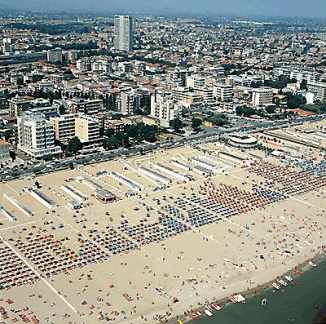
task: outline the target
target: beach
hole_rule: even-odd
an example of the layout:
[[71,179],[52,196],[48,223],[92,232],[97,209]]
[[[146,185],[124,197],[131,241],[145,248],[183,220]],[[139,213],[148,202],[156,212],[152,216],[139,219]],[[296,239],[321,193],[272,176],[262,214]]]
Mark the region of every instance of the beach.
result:
[[[326,264],[324,260],[323,262],[319,263],[317,268],[312,268],[300,276],[296,277],[293,283],[284,288],[280,291],[276,291],[271,289],[263,289],[259,294],[247,299],[245,304],[229,305],[224,308],[223,311],[217,312],[211,317],[207,317],[195,321],[195,323],[205,324],[216,323],[240,324],[241,323],[263,324],[276,323],[289,323],[308,324],[317,322],[325,313],[326,290],[324,278],[326,269]],[[266,306],[262,306],[261,302],[265,297],[267,301]]]
[[[207,304],[220,301],[237,293],[243,294],[267,283],[269,287],[273,281],[306,262],[325,253],[326,203],[324,153],[315,153],[313,161],[299,160],[292,163],[274,156],[257,159],[261,152],[256,150],[246,152],[216,142],[190,147],[176,148],[142,156],[138,156],[90,165],[33,178],[22,179],[0,184],[0,205],[2,209],[0,224],[1,293],[0,308],[9,321],[22,315],[37,323],[90,323],[107,322],[131,324],[150,323],[176,323],[177,319],[190,320],[193,312]],[[115,199],[105,204],[106,196]]]

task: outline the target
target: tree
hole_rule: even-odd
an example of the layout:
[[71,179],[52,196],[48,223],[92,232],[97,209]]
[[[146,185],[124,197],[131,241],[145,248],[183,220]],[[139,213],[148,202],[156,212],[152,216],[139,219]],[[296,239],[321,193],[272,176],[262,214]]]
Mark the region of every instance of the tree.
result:
[[251,115],[255,115],[257,113],[256,109],[250,107],[244,106],[239,106],[237,107],[236,108],[236,114],[239,116],[250,117]]
[[228,119],[226,115],[224,114],[214,114],[207,119],[207,120],[211,122],[216,126],[222,127],[223,126],[227,124],[228,124]]
[[68,153],[77,154],[78,151],[82,148],[82,144],[79,138],[77,137],[73,137],[69,142],[66,149]]
[[9,153],[10,157],[12,160],[13,163],[16,159],[16,155],[15,151],[10,150]]
[[157,126],[145,125],[144,130],[144,140],[148,141],[149,142],[156,142],[158,133],[159,133],[159,130]]
[[304,106],[306,103],[306,98],[301,95],[294,95],[290,93],[288,93],[287,96],[287,105],[289,109],[299,108]]
[[253,88],[258,88],[262,86],[262,82],[260,81],[252,81],[250,86]]
[[186,108],[182,108],[182,113],[181,111],[182,117],[186,117],[188,113],[188,109]]
[[110,137],[114,135],[115,133],[113,129],[111,128],[107,128],[106,130],[105,128],[104,135],[109,138]]
[[125,133],[121,132],[119,134],[118,132],[115,136],[118,142],[119,147],[120,146],[125,146],[123,147],[129,146],[129,138]]
[[303,79],[300,85],[300,89],[303,90],[307,90],[307,80]]
[[270,114],[275,113],[276,107],[274,106],[267,106],[265,109],[268,114]]
[[170,126],[173,128],[176,133],[179,133],[183,126],[183,125],[182,121],[178,118],[175,119],[170,122]]
[[140,139],[139,130],[139,126],[135,125],[127,125],[125,130],[128,137],[132,138],[134,140],[139,141]]
[[64,105],[60,105],[59,108],[59,114],[61,115],[65,114],[66,110],[65,106]]
[[202,124],[202,120],[198,118],[195,118],[195,116],[192,120],[192,127],[194,131],[199,131]]

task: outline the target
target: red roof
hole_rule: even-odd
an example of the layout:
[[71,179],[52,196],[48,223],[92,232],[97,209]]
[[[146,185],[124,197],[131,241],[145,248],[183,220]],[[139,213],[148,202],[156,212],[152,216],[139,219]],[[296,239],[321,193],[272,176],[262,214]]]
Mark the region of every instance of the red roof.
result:
[[303,117],[314,115],[315,113],[308,111],[303,110],[303,109],[298,108],[297,109],[293,109],[289,110],[296,114]]

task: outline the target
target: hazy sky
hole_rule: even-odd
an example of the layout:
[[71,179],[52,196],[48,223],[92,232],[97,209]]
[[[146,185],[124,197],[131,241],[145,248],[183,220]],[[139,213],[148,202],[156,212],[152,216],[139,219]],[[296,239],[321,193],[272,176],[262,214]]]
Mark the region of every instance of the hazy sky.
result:
[[251,15],[284,16],[326,17],[326,0],[0,0],[0,6],[2,3],[4,7],[13,7],[19,9],[46,10],[76,10],[80,11],[84,10],[105,11],[141,11],[157,13],[199,13],[208,13],[216,15],[230,14]]

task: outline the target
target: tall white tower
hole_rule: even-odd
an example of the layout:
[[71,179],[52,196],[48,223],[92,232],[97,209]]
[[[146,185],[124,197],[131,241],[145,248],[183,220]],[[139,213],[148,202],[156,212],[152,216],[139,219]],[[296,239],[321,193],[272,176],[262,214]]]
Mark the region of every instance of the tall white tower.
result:
[[114,32],[115,36],[114,41],[114,45],[115,49],[122,51],[131,51],[133,46],[133,20],[131,16],[115,16],[114,19]]

